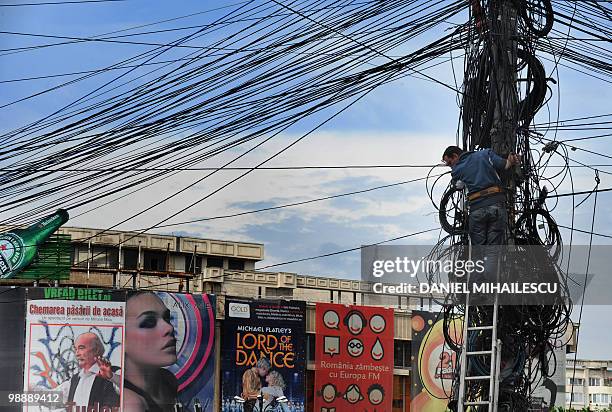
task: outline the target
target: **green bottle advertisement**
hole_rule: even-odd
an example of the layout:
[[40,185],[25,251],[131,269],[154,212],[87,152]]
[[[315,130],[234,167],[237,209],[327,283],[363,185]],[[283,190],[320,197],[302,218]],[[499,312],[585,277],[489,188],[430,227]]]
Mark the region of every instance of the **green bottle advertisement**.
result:
[[69,215],[67,211],[63,209],[58,209],[57,212],[44,218],[32,225],[24,229],[15,229],[9,232],[0,234],[0,279],[11,278],[29,265],[33,261],[37,254],[38,248],[62,225],[68,221]]

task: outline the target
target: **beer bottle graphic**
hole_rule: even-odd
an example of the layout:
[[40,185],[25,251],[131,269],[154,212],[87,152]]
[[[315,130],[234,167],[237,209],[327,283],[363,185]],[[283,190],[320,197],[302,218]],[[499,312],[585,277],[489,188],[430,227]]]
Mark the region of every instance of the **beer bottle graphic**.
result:
[[0,278],[4,279],[13,277],[32,262],[36,256],[39,246],[45,242],[61,225],[68,221],[69,217],[68,212],[63,209],[59,209],[53,214],[43,218],[34,224],[24,229],[15,229],[5,233],[0,234]]

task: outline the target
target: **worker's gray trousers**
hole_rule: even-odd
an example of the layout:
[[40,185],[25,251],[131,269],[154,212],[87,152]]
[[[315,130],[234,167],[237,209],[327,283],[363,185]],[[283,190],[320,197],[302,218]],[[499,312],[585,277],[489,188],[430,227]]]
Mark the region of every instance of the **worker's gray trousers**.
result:
[[484,259],[484,263],[485,269],[484,273],[474,273],[473,280],[477,282],[491,282],[496,280],[497,276],[497,271],[498,259],[500,255],[502,246],[496,246],[506,244],[507,212],[504,203],[498,203],[491,205],[482,207],[471,212],[469,216],[469,233],[473,249],[473,259]]

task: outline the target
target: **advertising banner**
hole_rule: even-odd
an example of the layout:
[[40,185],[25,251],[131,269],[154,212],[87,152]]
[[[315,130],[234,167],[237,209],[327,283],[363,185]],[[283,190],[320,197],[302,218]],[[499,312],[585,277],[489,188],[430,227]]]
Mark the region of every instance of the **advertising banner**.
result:
[[37,396],[28,398],[23,404],[23,411],[77,411],[92,407],[99,411],[112,412],[119,411],[123,392],[122,376],[124,343],[125,292],[95,289],[55,288],[30,288],[27,294],[25,332],[25,345],[23,391],[37,392]]
[[[457,355],[445,342],[443,330],[443,315],[425,311],[412,311],[412,361],[411,410],[422,412],[437,412],[446,410],[452,386],[453,376],[457,360]],[[461,342],[462,330],[462,323],[461,319],[450,320],[449,331],[457,342]]]
[[0,331],[2,331],[2,336],[0,339],[0,370],[5,372],[0,379],[0,392],[3,396],[0,400],[0,410],[8,412],[17,412],[21,410],[21,405],[8,397],[8,394],[15,394],[23,392],[23,376],[24,366],[23,362],[25,350],[24,345],[25,334],[24,330],[25,320],[25,288],[20,288],[0,287]]
[[[14,277],[35,260],[39,254],[39,249],[59,227],[68,221],[69,217],[68,212],[63,209],[58,209],[57,212],[38,221],[32,225],[24,229],[15,229],[8,232],[0,233],[0,278],[10,278]],[[52,277],[53,280],[58,277]]]
[[213,412],[214,385],[215,295],[198,295],[158,292],[136,292],[129,295],[126,304],[125,371],[124,387],[125,387],[124,411],[174,411],[175,405],[180,404],[184,410]]
[[305,408],[305,319],[306,309],[305,302],[289,301],[248,300],[227,298],[225,305],[225,314],[222,357],[222,390],[223,394],[221,412],[250,412],[254,410],[276,412],[303,412]]
[[316,308],[315,397],[314,412],[344,412],[365,411],[392,412],[394,345],[393,310],[377,307],[353,306],[321,303],[317,303]]

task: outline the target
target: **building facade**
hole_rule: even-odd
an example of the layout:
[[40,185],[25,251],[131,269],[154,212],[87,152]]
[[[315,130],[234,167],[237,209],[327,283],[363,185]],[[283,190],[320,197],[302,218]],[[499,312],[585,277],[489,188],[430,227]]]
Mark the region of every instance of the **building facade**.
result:
[[566,406],[569,407],[571,402],[571,407],[578,410],[585,408],[592,410],[610,410],[612,399],[612,361],[600,360],[590,360],[578,359],[574,362],[572,358],[568,358],[566,371],[567,381]]

